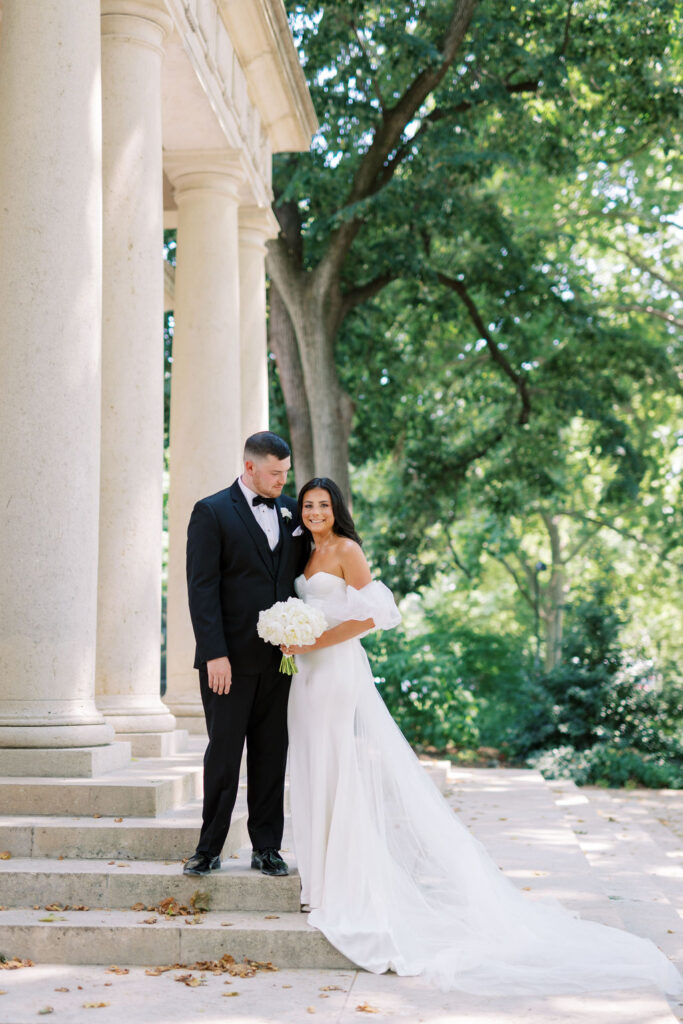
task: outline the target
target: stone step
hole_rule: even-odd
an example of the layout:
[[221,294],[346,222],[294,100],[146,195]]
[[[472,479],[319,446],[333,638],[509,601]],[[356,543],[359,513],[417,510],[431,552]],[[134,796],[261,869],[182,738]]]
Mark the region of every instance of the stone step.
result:
[[[278,967],[350,969],[351,963],[331,946],[321,933],[308,925],[306,915],[299,913],[266,914],[241,911],[209,912],[201,915],[199,924],[187,924],[184,918],[167,918],[160,914],[117,910],[68,911],[50,914],[42,910],[15,908],[0,912],[0,949],[8,956],[30,959],[37,963],[70,964],[119,964],[156,966],[218,959],[228,953],[240,962],[243,958],[272,963]],[[52,921],[40,921],[50,916]]]
[[0,905],[17,907],[39,905],[44,908],[53,904],[127,910],[141,902],[148,908],[170,897],[189,908],[194,894],[200,892],[207,895],[210,910],[227,911],[300,912],[300,880],[296,871],[285,877],[269,877],[250,869],[248,861],[223,860],[221,869],[206,876],[186,876],[179,861],[168,863],[120,860],[108,862],[66,859],[58,861],[34,858],[0,860]]
[[[0,851],[8,851],[12,857],[106,859],[117,859],[155,861],[180,860],[191,855],[195,850],[201,824],[201,801],[195,799],[182,808],[152,818],[126,817],[120,822],[110,816],[84,818],[4,816],[0,817]],[[247,813],[235,813],[222,854],[226,859],[248,844]]]
[[195,755],[190,752],[163,759],[147,758],[132,762],[122,769],[91,778],[60,778],[8,777],[0,778],[0,806],[4,814],[35,815],[94,815],[154,817],[202,795],[202,770]]

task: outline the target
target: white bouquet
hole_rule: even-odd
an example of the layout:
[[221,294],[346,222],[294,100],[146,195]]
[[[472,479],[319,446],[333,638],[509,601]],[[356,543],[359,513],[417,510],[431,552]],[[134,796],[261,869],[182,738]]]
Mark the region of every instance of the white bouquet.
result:
[[[327,622],[323,613],[298,598],[291,597],[286,601],[278,602],[266,610],[260,612],[257,624],[258,635],[264,640],[277,646],[284,645],[301,646],[312,645],[327,628]],[[279,671],[291,675],[298,671],[292,655],[283,655]]]

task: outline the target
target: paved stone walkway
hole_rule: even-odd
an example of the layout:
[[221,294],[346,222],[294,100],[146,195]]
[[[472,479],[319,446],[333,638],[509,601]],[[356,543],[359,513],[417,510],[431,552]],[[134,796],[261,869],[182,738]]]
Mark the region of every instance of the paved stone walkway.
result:
[[[437,1024],[672,1024],[683,1019],[683,1002],[669,1002],[655,991],[641,990],[543,998],[494,999],[434,991],[419,979],[369,975],[364,971],[287,969],[243,978],[177,970],[152,977],[141,967],[131,967],[128,974],[108,973],[105,966],[41,965],[0,974],[0,1024],[24,1024],[52,1006],[51,1019],[62,1022],[107,1021],[135,1024],[194,1022],[249,1024],[287,1024],[312,1020],[337,1024],[368,1020]],[[683,969],[683,793],[579,789],[567,782],[545,782],[536,772],[507,769],[457,769],[440,780],[448,799],[507,875],[533,898],[549,893],[586,917],[627,928],[651,938]],[[118,960],[125,964],[124,948]]]

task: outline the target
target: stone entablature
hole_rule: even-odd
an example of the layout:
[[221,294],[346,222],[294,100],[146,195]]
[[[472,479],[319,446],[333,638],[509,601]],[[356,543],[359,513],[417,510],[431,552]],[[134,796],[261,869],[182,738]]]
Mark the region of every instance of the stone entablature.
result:
[[[225,149],[239,151],[244,181],[239,198],[243,204],[266,208],[271,202],[271,156],[274,151],[307,149],[317,123],[304,77],[292,41],[282,0],[165,0],[176,27],[167,42],[162,76],[164,149],[169,151]],[[166,217],[166,225],[172,227],[172,218]]]

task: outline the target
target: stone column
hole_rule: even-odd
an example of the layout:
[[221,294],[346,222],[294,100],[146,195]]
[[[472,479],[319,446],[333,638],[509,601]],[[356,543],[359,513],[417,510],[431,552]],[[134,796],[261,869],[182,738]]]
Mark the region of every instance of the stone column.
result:
[[173,730],[176,722],[160,698],[161,575],[163,476],[163,230],[161,110],[161,66],[164,37],[173,27],[163,4],[147,0],[102,0],[103,220],[102,430],[96,688],[98,706],[118,733],[131,740],[134,755],[170,753],[170,738],[162,735]]
[[255,432],[268,429],[268,369],[266,307],[266,280],[265,269],[266,241],[277,234],[277,224],[271,210],[255,207],[241,207],[239,213],[240,330],[241,390],[241,412],[242,434],[244,438]]
[[[96,747],[110,743],[114,733],[97,709],[94,700],[99,483],[101,284],[101,116],[99,0],[3,0],[0,81],[0,250],[4,255],[0,286],[0,625],[0,746],[4,748],[0,770],[8,774],[61,774],[71,752],[53,748]],[[129,751],[125,744],[109,748],[115,753]]]
[[187,524],[195,501],[230,485],[241,470],[242,442],[240,400],[240,306],[238,232],[238,188],[241,177],[237,155],[232,152],[211,152],[167,154],[164,169],[174,184],[178,215],[171,406],[167,634],[167,691],[165,700],[183,727],[202,732],[204,725],[197,675],[193,669],[194,639],[188,611],[185,566]]

